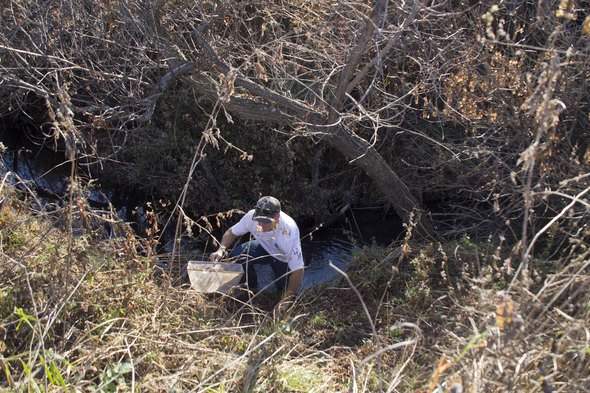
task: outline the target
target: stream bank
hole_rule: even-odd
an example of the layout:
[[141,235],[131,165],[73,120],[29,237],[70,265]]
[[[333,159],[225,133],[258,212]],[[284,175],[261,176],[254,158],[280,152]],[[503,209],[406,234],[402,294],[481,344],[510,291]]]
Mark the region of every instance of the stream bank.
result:
[[[386,246],[399,237],[403,230],[401,220],[396,216],[383,216],[379,209],[359,209],[351,208],[327,227],[301,228],[302,248],[307,268],[304,283],[305,288],[333,279],[339,274],[329,266],[331,262],[341,270],[346,270],[354,247],[371,244]],[[27,140],[10,138],[5,135],[0,135],[0,141],[5,147],[0,168],[0,177],[17,186],[24,186],[38,194],[39,208],[50,210],[56,206],[63,206],[67,197],[71,167],[63,154]],[[87,201],[90,207],[98,211],[113,206],[118,217],[129,224],[137,234],[144,234],[149,225],[146,213],[149,204],[140,192],[109,187],[101,187],[95,184],[86,194]],[[175,225],[169,225],[160,236],[158,253],[168,253],[172,251]],[[258,266],[261,283],[271,279],[270,268]],[[107,237],[112,236],[107,225],[103,235]]]

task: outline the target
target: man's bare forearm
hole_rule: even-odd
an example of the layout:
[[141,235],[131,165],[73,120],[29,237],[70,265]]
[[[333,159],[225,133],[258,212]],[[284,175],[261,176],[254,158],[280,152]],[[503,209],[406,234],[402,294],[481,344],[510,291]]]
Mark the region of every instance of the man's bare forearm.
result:
[[228,229],[223,235],[221,240],[220,243],[219,249],[225,250],[224,251],[232,245],[236,238],[236,236],[232,233],[230,229]]
[[304,270],[305,269],[301,268],[290,273],[290,276],[285,294],[285,297],[293,297],[296,295],[299,288],[303,280]]

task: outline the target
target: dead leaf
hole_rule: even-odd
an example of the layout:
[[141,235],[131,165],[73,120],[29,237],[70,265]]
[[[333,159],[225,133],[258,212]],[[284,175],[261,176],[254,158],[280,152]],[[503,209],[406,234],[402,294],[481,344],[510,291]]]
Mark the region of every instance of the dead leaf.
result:
[[515,305],[509,294],[501,290],[498,294],[498,298],[496,310],[496,325],[500,331],[504,331],[512,322],[514,314]]
[[254,65],[254,69],[256,78],[259,79],[263,80],[264,82],[268,82],[268,78],[264,67],[258,60]]
[[432,392],[434,389],[438,384],[438,380],[441,374],[452,366],[452,363],[448,361],[445,355],[443,354],[440,359],[439,358],[438,364],[431,377],[431,381],[429,387],[429,392]]

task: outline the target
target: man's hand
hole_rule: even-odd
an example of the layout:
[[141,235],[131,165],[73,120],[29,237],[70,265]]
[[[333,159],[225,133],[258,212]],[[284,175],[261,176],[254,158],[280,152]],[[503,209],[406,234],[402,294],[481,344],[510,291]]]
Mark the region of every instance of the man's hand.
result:
[[210,255],[210,261],[215,262],[220,261],[224,256],[225,252],[225,248],[219,248],[219,249]]
[[286,296],[280,300],[274,308],[273,311],[273,315],[275,319],[281,316],[293,305],[295,298],[294,296]]
[[289,273],[291,274],[287,287],[285,295],[273,309],[273,315],[276,319],[289,309],[293,304],[296,298],[296,294],[303,280],[304,269],[302,268]]
[[227,248],[231,246],[237,237],[232,233],[230,228],[224,233],[220,242],[218,250],[210,255],[210,261],[215,262],[219,261],[225,257]]

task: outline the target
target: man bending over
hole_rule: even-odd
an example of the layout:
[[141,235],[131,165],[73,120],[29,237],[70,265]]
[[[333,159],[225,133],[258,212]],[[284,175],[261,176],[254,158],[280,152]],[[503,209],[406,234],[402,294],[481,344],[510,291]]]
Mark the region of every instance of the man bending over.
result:
[[226,256],[227,251],[238,237],[250,233],[251,237],[249,241],[240,244],[232,250],[230,257],[238,257],[238,262],[244,266],[245,275],[243,280],[251,291],[256,292],[258,288],[256,273],[254,268],[254,264],[270,264],[275,280],[275,287],[284,294],[274,310],[281,312],[288,308],[292,303],[303,280],[304,272],[304,264],[301,248],[299,227],[291,217],[281,210],[280,202],[272,196],[265,196],[259,199],[254,209],[247,212],[240,221],[227,230],[223,235],[218,250],[211,254],[210,261],[218,261]]

